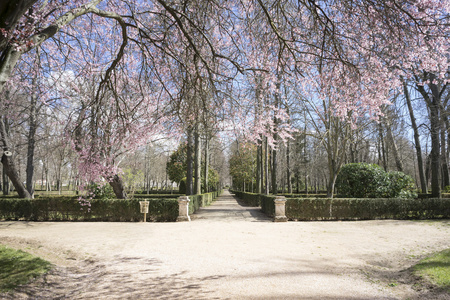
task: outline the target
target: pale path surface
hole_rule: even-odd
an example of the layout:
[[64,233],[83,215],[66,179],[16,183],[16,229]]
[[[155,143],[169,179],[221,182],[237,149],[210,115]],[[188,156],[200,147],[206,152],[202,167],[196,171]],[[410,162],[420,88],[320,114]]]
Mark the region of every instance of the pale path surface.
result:
[[239,206],[233,198],[225,192],[214,204],[199,211],[191,222],[171,223],[128,223],[10,222],[0,222],[0,243],[10,245],[39,255],[50,260],[58,266],[47,278],[22,289],[20,293],[12,296],[0,295],[0,298],[17,299],[23,298],[38,299],[397,299],[450,299],[448,294],[435,295],[425,289],[419,292],[412,289],[408,272],[402,272],[427,254],[450,247],[450,221],[399,221],[393,220],[350,222],[299,222],[275,223],[261,214],[259,209]]
[[271,222],[272,218],[267,217],[261,210],[259,207],[246,207],[239,204],[234,196],[229,193],[226,189],[220,197],[219,197],[209,206],[201,208],[190,218],[193,220],[224,221],[226,222],[243,221],[253,221],[251,222],[260,221]]

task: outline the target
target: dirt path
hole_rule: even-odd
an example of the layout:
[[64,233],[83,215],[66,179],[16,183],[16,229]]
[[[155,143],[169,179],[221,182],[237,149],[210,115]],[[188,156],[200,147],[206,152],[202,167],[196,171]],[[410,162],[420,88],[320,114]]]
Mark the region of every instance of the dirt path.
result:
[[406,270],[425,255],[450,247],[450,221],[430,221],[426,222],[389,220],[353,222],[299,222],[275,223],[262,215],[258,209],[239,206],[231,196],[225,193],[211,206],[203,209],[188,222],[174,223],[134,223],[0,222],[0,242],[38,255],[53,262],[57,267],[47,277],[20,289],[15,295],[0,295],[8,299],[237,299],[450,299],[448,294],[440,294],[422,287],[420,291],[413,287],[414,281]]

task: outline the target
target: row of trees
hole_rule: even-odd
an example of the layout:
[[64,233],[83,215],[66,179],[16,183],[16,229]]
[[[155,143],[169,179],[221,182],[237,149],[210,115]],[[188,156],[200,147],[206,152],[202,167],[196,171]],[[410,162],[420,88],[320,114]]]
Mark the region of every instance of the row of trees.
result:
[[[419,191],[427,193],[430,188],[433,178],[438,178],[438,186],[431,189],[439,196],[441,190],[449,186],[449,136],[450,130],[448,120],[448,84],[440,84],[441,100],[438,117],[431,113],[429,95],[431,88],[427,83],[405,82],[402,91],[392,95],[392,105],[382,106],[383,117],[378,120],[367,118],[360,118],[354,127],[338,118],[333,118],[332,112],[320,115],[315,113],[326,106],[315,99],[303,99],[301,107],[296,109],[298,101],[289,97],[302,97],[297,94],[287,95],[286,102],[291,116],[290,121],[297,130],[293,138],[284,143],[280,143],[277,149],[278,156],[274,156],[272,150],[265,151],[265,146],[257,147],[253,144],[245,143],[245,139],[236,140],[231,151],[230,169],[235,189],[267,193],[287,192],[291,193],[305,190],[326,191],[329,197],[333,195],[333,179],[337,176],[342,165],[352,163],[365,162],[382,166],[385,171],[395,170],[411,175],[415,180]],[[439,121],[438,131],[439,149],[433,148],[431,129],[431,124],[437,117]],[[438,173],[433,177],[432,173],[433,167],[432,162],[435,152],[439,153]],[[326,124],[323,116],[330,118]],[[278,160],[275,164],[274,159]],[[276,164],[277,168],[272,167]]]
[[[124,158],[163,138],[186,140],[188,160],[186,178],[188,193],[199,192],[202,140],[207,143],[220,132],[233,136],[237,135],[254,144],[256,161],[256,191],[277,191],[285,176],[278,173],[283,156],[286,160],[286,185],[291,189],[291,152],[303,156],[305,169],[308,159],[303,148],[315,147],[318,162],[324,156],[327,168],[326,183],[329,196],[333,195],[336,177],[344,161],[355,160],[364,150],[373,156],[374,149],[380,149],[378,157],[387,166],[392,153],[398,169],[404,168],[393,133],[390,103],[397,103],[401,92],[406,98],[413,86],[429,111],[431,190],[436,197],[440,194],[445,148],[444,143],[447,105],[449,1],[281,1],[259,0],[241,1],[159,0],[151,1],[129,0],[8,0],[0,5],[0,136],[3,170],[21,197],[32,197],[36,145],[49,143],[45,130],[76,154],[71,169],[76,169],[81,186],[104,180],[110,184],[118,198],[127,197],[120,167]],[[11,133],[21,126],[24,130],[26,153],[15,150],[23,146]],[[366,151],[361,148],[367,132],[379,133],[379,143],[367,143]],[[25,185],[19,173],[18,161],[27,161]],[[294,151],[287,142],[293,138],[303,140]],[[52,123],[43,124],[41,115],[57,116]],[[419,133],[415,144],[418,152],[421,140]],[[371,120],[382,121],[375,125]]]

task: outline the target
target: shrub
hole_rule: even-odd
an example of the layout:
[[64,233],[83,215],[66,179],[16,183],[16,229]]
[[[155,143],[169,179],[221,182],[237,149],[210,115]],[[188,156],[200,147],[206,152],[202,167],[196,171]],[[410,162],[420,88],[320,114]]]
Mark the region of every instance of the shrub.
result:
[[113,190],[110,184],[106,183],[107,184],[101,184],[93,183],[86,187],[88,191],[93,194],[93,198],[96,199],[114,199],[115,195]]
[[179,193],[182,194],[186,194],[186,178],[184,178],[180,181],[179,186]]
[[402,172],[394,171],[388,172],[389,184],[389,193],[388,197],[395,198],[415,198],[418,196],[414,182],[411,176],[407,175]]
[[343,166],[336,180],[336,186],[339,196],[345,198],[414,198],[418,196],[415,190],[414,182],[412,178],[402,172],[386,172],[379,166],[375,164],[359,163],[352,163]]

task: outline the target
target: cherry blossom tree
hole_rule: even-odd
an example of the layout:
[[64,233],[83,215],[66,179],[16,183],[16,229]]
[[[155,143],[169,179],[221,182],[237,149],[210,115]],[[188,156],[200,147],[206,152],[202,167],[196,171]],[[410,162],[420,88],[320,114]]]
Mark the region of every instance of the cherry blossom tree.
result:
[[[262,141],[276,149],[278,141],[289,138],[291,133],[280,95],[283,86],[294,84],[303,96],[326,98],[333,110],[333,117],[354,127],[361,116],[376,119],[382,115],[381,106],[388,104],[391,92],[402,89],[402,79],[445,84],[448,67],[448,24],[449,2],[436,0],[398,1],[365,0],[351,1],[279,1],[259,0],[237,1],[204,1],[70,0],[16,0],[0,5],[0,91],[3,103],[7,81],[14,85],[13,75],[18,63],[39,46],[47,58],[41,63],[55,75],[71,71],[77,79],[69,89],[53,91],[62,95],[62,101],[79,104],[70,118],[74,144],[84,165],[82,174],[98,174],[120,188],[117,161],[126,151],[131,152],[153,139],[160,127],[176,129],[180,134],[201,114],[215,115],[222,125],[233,123],[237,129],[254,142]],[[15,170],[14,157],[2,155],[2,162],[21,197],[28,197]],[[8,152],[11,148],[3,118],[0,124],[0,134],[3,150]],[[87,91],[81,78],[88,78],[91,88]],[[317,84],[321,87],[313,94],[310,87]],[[175,118],[173,112],[178,111],[183,118]],[[440,164],[433,160],[434,167]]]

